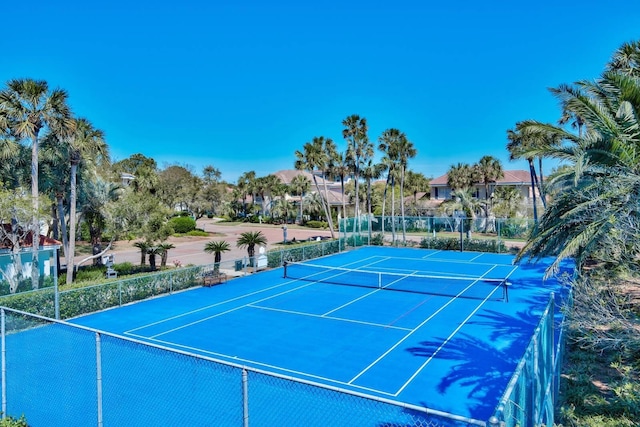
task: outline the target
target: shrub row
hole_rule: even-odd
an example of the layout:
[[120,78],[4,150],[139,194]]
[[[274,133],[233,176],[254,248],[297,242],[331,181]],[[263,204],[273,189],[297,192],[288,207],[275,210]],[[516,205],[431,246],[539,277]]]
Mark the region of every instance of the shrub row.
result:
[[[463,242],[463,248],[467,251],[503,253],[507,252],[507,248],[503,242],[492,239],[465,239]],[[437,238],[430,237],[421,239],[420,248],[444,250],[460,250],[460,239],[456,238]]]
[[339,240],[332,240],[330,241],[316,242],[305,244],[296,245],[295,247],[285,249],[273,250],[267,252],[268,267],[274,268],[282,266],[284,261],[291,262],[297,262],[317,258],[326,255],[336,253],[340,251],[340,244]]
[[[59,297],[60,314],[61,320],[148,298],[153,296],[176,291],[199,285],[203,266],[177,269],[108,283],[60,292]],[[48,317],[55,317],[54,288],[47,288],[42,290],[10,295],[0,298],[0,305],[19,310]]]

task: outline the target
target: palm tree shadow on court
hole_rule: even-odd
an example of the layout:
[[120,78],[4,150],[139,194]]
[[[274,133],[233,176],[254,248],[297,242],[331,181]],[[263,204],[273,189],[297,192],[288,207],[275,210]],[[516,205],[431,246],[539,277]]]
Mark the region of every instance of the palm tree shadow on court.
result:
[[485,340],[466,333],[460,333],[440,349],[445,337],[423,342],[418,346],[406,349],[416,357],[441,359],[455,362],[437,385],[439,392],[443,394],[456,384],[465,390],[471,417],[480,419],[486,417],[488,406],[496,406],[526,349],[540,320],[540,312],[528,310],[511,314],[507,314],[496,311],[489,311],[485,314],[478,315],[479,320],[468,324],[481,325],[493,331]]

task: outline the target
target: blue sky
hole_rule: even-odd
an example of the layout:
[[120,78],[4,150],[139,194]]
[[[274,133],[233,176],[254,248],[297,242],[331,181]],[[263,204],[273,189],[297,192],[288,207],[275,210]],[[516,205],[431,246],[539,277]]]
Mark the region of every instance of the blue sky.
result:
[[556,122],[560,114],[557,103],[546,88],[598,76],[614,50],[624,42],[639,38],[640,2],[629,0],[609,1],[468,1],[447,2],[398,0],[392,1],[215,1],[113,0],[106,2],[36,0],[28,2],[12,1],[2,5],[4,35],[0,40],[0,83],[19,76],[47,80],[51,86],[68,90],[74,114],[87,118],[105,132],[113,160],[121,160],[137,152],[154,158],[161,167],[171,164],[191,165],[198,174],[206,164],[219,168],[224,179],[234,183],[240,174],[253,169],[260,177],[281,169],[293,169],[294,153],[315,136],[331,137],[344,150],[341,120],[353,113],[368,118],[370,138],[375,144],[382,131],[393,126],[405,132],[419,152],[408,167],[429,177],[441,176],[455,162],[473,163],[486,154],[499,158],[506,169],[526,169],[525,163],[508,162],[505,131],[526,118]]

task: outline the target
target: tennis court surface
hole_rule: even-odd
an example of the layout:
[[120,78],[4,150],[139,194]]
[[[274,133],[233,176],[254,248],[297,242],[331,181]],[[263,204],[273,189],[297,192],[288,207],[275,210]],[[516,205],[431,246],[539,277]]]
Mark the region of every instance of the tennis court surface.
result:
[[[232,280],[218,286],[194,289],[72,319],[70,323],[108,333],[100,338],[101,351],[96,362],[96,335],[55,324],[7,336],[8,363],[31,364],[30,377],[7,391],[10,398],[9,414],[25,413],[31,425],[95,425],[97,417],[103,417],[105,426],[134,425],[172,425],[170,416],[186,404],[191,409],[179,419],[185,425],[350,425],[464,425],[485,422],[492,417],[548,306],[552,292],[559,306],[569,291],[557,277],[542,280],[548,262],[514,264],[510,255],[381,247],[365,247],[300,263],[276,269]],[[383,412],[380,416],[361,402],[362,395],[402,404],[398,416]],[[402,417],[417,419],[412,407],[427,407],[438,415],[423,424],[411,424]],[[248,385],[235,372],[237,366],[250,369]],[[316,394],[305,391],[308,383],[327,386]],[[235,408],[243,405],[243,392],[249,396],[248,407],[238,413]],[[176,349],[184,355],[178,358],[158,347]],[[68,361],[68,369],[48,361],[52,359]],[[108,400],[95,410],[96,394]],[[571,264],[563,264],[561,274],[572,274]],[[211,358],[232,366],[208,363]],[[14,349],[29,346],[25,355]],[[77,404],[87,409],[85,413],[77,412]],[[96,365],[100,386],[96,392]],[[119,335],[137,342],[118,340]],[[39,410],[30,409],[37,400]]]

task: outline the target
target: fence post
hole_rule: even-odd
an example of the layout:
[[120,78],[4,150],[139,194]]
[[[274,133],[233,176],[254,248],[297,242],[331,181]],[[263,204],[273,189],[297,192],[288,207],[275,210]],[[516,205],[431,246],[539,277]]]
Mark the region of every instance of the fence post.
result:
[[60,320],[59,298],[58,273],[57,262],[57,258],[58,248],[56,247],[54,251],[54,262],[56,262],[56,267],[52,270],[54,270],[53,281],[54,279],[54,303],[55,319]]
[[2,382],[1,386],[2,390],[2,419],[6,419],[7,407],[6,384],[6,344],[5,340],[6,332],[6,314],[4,308],[0,310],[0,322],[1,344],[1,362]]
[[96,332],[96,376],[97,398],[97,407],[98,427],[103,427],[102,401],[102,380],[101,357],[101,341],[100,334]]
[[248,377],[246,369],[243,368],[242,373],[242,379],[243,401],[243,427],[249,427],[249,413],[248,390]]
[[119,302],[119,306],[122,306],[122,280],[118,281],[118,288]]

